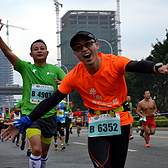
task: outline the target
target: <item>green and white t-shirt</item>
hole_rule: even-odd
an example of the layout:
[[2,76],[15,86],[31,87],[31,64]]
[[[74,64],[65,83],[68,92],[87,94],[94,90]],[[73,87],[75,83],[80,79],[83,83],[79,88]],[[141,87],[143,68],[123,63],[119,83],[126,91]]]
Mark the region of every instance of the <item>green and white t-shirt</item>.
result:
[[[62,81],[62,80],[66,74],[64,72],[60,67],[49,64],[48,64],[44,66],[38,66],[29,62],[23,61],[18,58],[17,61],[17,69],[16,69],[21,75],[23,80],[23,84],[22,103],[22,114],[29,115],[39,102],[45,99],[51,95],[57,88],[57,82],[55,82],[55,76],[58,80]],[[45,114],[42,118],[47,118],[51,116],[56,112],[56,108],[53,108],[52,110]]]

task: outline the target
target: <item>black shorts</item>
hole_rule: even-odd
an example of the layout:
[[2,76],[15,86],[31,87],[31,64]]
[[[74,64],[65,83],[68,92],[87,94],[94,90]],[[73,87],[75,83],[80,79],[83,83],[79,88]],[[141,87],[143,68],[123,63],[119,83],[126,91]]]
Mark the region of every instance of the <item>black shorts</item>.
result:
[[61,129],[61,127],[65,128],[65,123],[57,122],[57,128],[59,132],[59,129]]
[[88,149],[90,157],[93,163],[95,168],[98,168],[102,166],[104,168],[108,168],[112,167],[117,168],[123,168],[125,164],[128,148],[129,141],[130,125],[126,125],[121,127],[121,135],[110,136],[94,137],[88,137]]
[[34,122],[33,121],[33,125],[29,128],[35,128],[41,130],[41,135],[42,135],[46,138],[51,138],[55,133],[57,129],[57,121],[56,114],[54,114],[54,115],[47,118],[41,118],[37,120]]

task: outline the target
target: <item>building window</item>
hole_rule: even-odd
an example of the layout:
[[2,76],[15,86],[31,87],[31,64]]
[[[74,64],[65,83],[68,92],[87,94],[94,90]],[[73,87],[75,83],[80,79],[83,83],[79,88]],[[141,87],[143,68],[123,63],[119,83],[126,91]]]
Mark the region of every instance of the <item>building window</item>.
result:
[[88,20],[98,20],[98,16],[88,16]]

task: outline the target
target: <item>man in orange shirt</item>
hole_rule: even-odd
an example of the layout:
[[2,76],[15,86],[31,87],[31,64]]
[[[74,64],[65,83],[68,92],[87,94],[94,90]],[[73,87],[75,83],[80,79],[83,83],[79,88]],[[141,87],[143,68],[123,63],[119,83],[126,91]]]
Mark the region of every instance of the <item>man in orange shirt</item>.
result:
[[90,114],[94,116],[89,118],[88,139],[88,150],[92,161],[95,167],[106,167],[124,168],[128,147],[129,139],[130,125],[133,121],[133,119],[125,105],[125,103],[127,96],[127,89],[124,76],[125,72],[157,73],[168,74],[168,65],[156,64],[154,62],[144,61],[133,61],[125,57],[108,54],[98,53],[99,45],[96,41],[95,37],[92,33],[84,31],[80,31],[71,38],[70,45],[75,55],[80,61],[73,70],[66,75],[62,81],[58,89],[48,98],[43,101],[26,117],[19,120],[13,127],[12,123],[10,127],[2,134],[6,141],[11,136],[11,140],[19,131],[23,132],[26,128],[31,126],[33,122],[45,114],[63,99],[68,94],[76,88],[83,100],[86,108],[89,108]]

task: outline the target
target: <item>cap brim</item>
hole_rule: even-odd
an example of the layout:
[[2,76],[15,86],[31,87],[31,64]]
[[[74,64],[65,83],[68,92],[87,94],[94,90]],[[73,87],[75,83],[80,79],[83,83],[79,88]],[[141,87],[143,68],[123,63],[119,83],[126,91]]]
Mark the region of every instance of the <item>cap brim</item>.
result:
[[77,40],[81,37],[86,37],[88,39],[94,39],[86,35],[75,35],[71,40],[70,45],[72,49],[74,47]]

